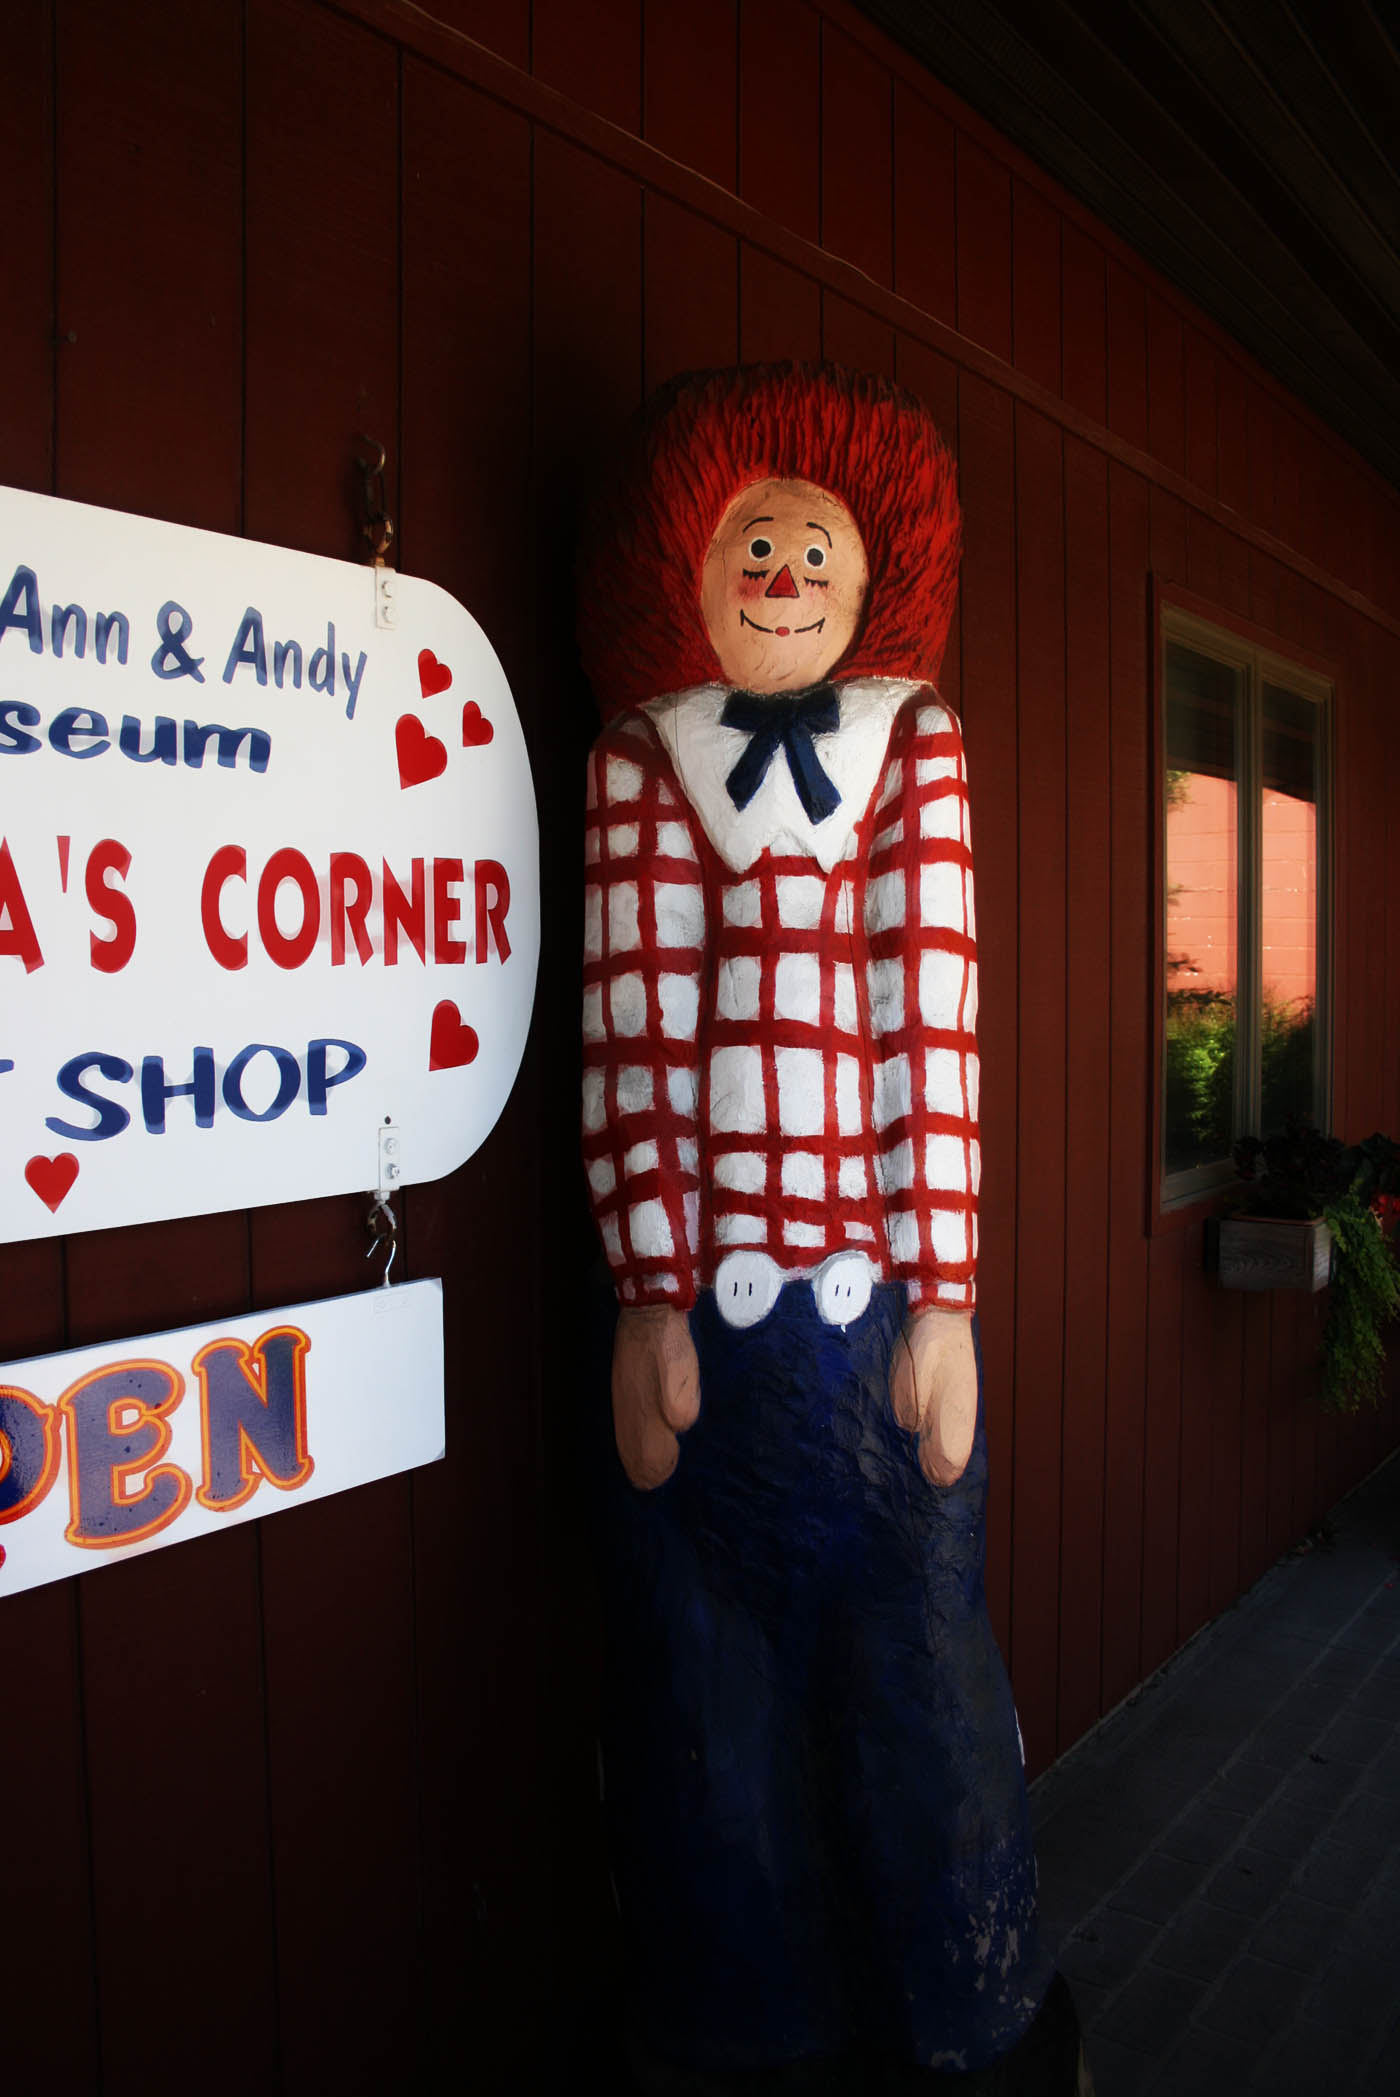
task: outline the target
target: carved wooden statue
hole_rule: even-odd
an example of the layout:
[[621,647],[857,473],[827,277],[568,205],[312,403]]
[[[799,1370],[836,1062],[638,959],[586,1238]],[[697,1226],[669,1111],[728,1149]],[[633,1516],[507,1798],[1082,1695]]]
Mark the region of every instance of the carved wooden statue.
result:
[[660,395],[583,548],[582,648],[607,723],[589,764],[583,1114],[587,1179],[619,1302],[610,1378],[617,1453],[609,1550],[612,1652],[604,1768],[618,1891],[630,1949],[636,2044],[657,2088],[727,2088],[726,2074],[829,2061],[843,2090],[878,2070],[943,2085],[1005,2060],[1035,2020],[1052,1976],[1037,1952],[1034,1871],[1016,1714],[983,1602],[985,1459],[974,1316],[979,1162],[975,928],[966,770],[959,724],[934,687],[955,596],[960,532],[952,464],[921,404],[889,383],[825,368],[775,366],[690,376]]

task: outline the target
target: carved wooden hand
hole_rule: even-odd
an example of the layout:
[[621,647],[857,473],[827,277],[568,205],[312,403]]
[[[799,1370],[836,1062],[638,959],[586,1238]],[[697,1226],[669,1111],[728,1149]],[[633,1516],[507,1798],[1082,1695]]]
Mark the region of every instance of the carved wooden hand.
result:
[[648,1491],[663,1483],[675,1469],[679,1454],[678,1434],[694,1424],[700,1409],[699,1368],[685,1313],[666,1306],[622,1309],[616,1329],[612,1367],[612,1398],[616,1444],[626,1475],[634,1486]]
[[919,1465],[932,1483],[946,1486],[955,1483],[966,1467],[974,1439],[977,1411],[977,1372],[970,1313],[931,1307],[908,1318],[891,1366],[891,1397],[896,1417],[902,1427],[919,1434]]

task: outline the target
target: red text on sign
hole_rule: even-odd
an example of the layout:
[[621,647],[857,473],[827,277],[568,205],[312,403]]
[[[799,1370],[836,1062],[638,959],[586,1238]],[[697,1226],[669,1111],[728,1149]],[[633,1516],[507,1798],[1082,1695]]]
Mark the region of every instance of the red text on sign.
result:
[[[212,853],[201,884],[200,909],[205,942],[213,958],[229,972],[246,968],[252,936],[273,964],[289,971],[303,966],[323,939],[329,944],[331,966],[346,966],[352,954],[361,966],[380,956],[385,966],[397,966],[403,948],[436,965],[508,959],[512,948],[506,925],[511,887],[505,867],[492,859],[412,858],[405,879],[383,860],[378,875],[359,853],[332,852],[322,875],[298,849],[286,846],[270,854],[253,881],[245,848],[230,843]],[[468,918],[462,891],[470,884],[473,904]]]

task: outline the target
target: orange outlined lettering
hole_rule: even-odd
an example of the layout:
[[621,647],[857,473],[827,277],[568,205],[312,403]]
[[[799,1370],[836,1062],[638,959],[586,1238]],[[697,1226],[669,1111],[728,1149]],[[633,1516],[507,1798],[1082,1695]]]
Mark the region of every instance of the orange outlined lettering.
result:
[[[58,1400],[57,1409],[66,1415],[70,1513],[65,1539],[82,1548],[104,1550],[126,1546],[152,1536],[175,1520],[189,1502],[193,1481],[177,1466],[160,1464],[173,1436],[167,1415],[180,1403],[185,1389],[184,1377],[166,1362],[141,1359],[100,1367],[74,1383]],[[128,1490],[129,1482],[138,1471],[148,1473],[140,1491]]]
[[208,1343],[193,1357],[192,1370],[199,1380],[203,1478],[195,1496],[200,1506],[225,1513],[246,1503],[263,1480],[288,1493],[303,1485],[315,1469],[307,1438],[305,1358],[312,1342],[299,1327],[288,1325],[270,1329],[251,1344],[228,1337]]
[[[52,1485],[61,1457],[61,1433],[57,1411],[18,1386],[0,1386],[0,1524],[16,1521],[41,1502]],[[25,1436],[30,1446],[29,1459],[34,1471],[26,1484],[22,1474],[12,1477],[15,1461],[15,1419],[11,1413],[10,1425],[6,1426],[6,1414],[17,1407],[42,1437],[42,1458],[33,1466],[33,1430]],[[8,1492],[17,1492],[18,1497],[10,1501]]]

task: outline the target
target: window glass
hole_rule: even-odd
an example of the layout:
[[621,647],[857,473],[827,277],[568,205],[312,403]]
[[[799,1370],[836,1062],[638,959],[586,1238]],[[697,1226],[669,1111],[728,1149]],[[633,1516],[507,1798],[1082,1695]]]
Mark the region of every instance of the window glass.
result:
[[1238,760],[1243,672],[1178,643],[1169,641],[1166,651],[1166,765],[1164,1170],[1170,1175],[1229,1159],[1233,1140],[1236,1030],[1239,986],[1238,927]]
[[1328,944],[1329,730],[1333,688],[1314,669],[1289,662],[1241,632],[1218,628],[1194,611],[1164,603],[1161,613],[1162,839],[1163,908],[1157,965],[1162,994],[1160,1199],[1165,1208],[1189,1206],[1233,1179],[1233,1147],[1241,1136],[1274,1134],[1295,1117],[1327,1128],[1330,1067],[1330,961]]
[[1260,933],[1261,949],[1261,1135],[1278,1132],[1287,1117],[1314,1113],[1317,1090],[1317,894],[1320,709],[1304,697],[1265,681],[1262,688],[1261,721],[1262,780]]

